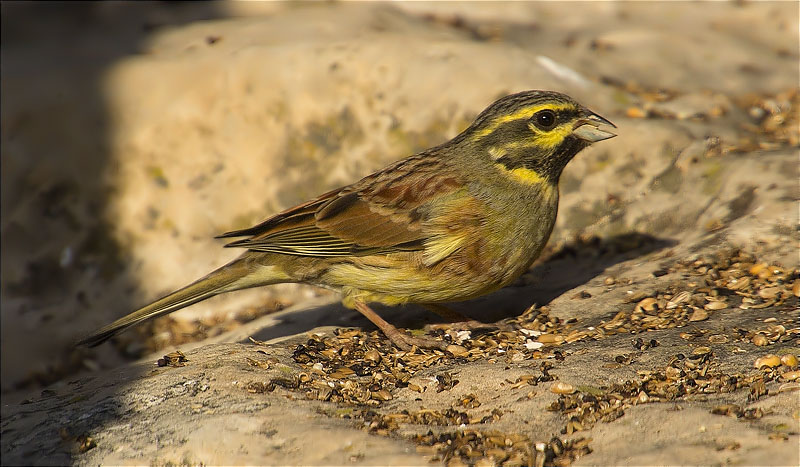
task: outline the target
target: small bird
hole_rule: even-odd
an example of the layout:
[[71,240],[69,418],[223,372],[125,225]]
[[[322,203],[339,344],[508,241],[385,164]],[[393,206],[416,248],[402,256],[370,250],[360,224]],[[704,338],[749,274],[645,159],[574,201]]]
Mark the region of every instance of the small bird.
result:
[[441,348],[442,342],[423,337],[413,337],[385,321],[369,307],[370,302],[393,306],[413,302],[447,314],[441,303],[471,299],[502,288],[524,273],[541,252],[555,225],[559,196],[558,181],[564,167],[576,154],[593,143],[617,136],[599,127],[614,124],[561,93],[533,90],[505,96],[482,111],[468,128],[448,142],[396,162],[356,182],[279,213],[250,228],[225,233],[217,238],[244,237],[225,246],[245,249],[238,258],[194,282],[102,328],[78,343],[90,346],[98,345],[126,328],[175,311],[219,294],[264,285],[290,282],[311,284],[340,292],[344,306],[358,310],[400,348]]

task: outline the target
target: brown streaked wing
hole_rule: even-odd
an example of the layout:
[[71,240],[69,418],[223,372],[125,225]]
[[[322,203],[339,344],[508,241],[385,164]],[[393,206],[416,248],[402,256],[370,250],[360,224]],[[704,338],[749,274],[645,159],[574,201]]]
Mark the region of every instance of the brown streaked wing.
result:
[[285,210],[252,227],[228,232],[214,238],[227,238],[247,236],[257,236],[267,234],[274,228],[282,225],[286,226],[290,219],[297,221],[308,216],[312,216],[319,206],[327,202],[330,198],[334,197],[346,187],[342,187],[325,193],[316,198],[301,204]]
[[439,196],[452,191],[461,185],[454,176],[442,176],[442,163],[437,159],[415,157],[404,160],[348,186],[327,193],[315,199],[280,213],[254,227],[225,234],[221,237],[252,236],[232,243],[228,247],[242,247],[257,251],[321,257],[374,254],[423,249],[426,235],[422,228],[424,205]]

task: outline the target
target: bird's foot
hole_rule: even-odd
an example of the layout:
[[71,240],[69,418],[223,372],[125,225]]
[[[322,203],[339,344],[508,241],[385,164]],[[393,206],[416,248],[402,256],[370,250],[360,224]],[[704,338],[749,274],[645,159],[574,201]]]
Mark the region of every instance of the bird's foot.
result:
[[415,347],[425,349],[432,349],[445,350],[447,346],[447,342],[431,338],[411,335],[398,329],[394,326],[384,320],[363,302],[357,301],[354,304],[355,308],[373,323],[400,349],[406,351],[410,351]]
[[415,347],[422,349],[442,350],[446,350],[448,344],[444,341],[432,338],[420,336],[413,336],[405,332],[395,329],[397,333],[386,333],[387,337],[391,340],[394,345],[404,351],[411,351]]

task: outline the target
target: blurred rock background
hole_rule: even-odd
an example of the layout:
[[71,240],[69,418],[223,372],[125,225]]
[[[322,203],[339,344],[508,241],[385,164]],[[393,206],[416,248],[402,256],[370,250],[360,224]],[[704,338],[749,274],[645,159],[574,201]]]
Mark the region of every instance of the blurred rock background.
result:
[[285,285],[221,296],[126,336],[103,352],[72,349],[72,342],[89,331],[205,274],[239,254],[212,237],[229,230],[245,227],[323,191],[351,182],[390,162],[453,137],[496,97],[525,89],[550,89],[567,93],[619,125],[619,137],[582,153],[567,169],[561,182],[562,202],[552,248],[572,239],[637,232],[683,241],[731,242],[745,246],[769,245],[773,255],[796,264],[798,179],[798,4],[790,2],[662,3],[520,3],[486,4],[434,3],[46,3],[2,2],[2,141],[2,282],[2,389],[31,387],[187,339],[325,293],[305,286]]

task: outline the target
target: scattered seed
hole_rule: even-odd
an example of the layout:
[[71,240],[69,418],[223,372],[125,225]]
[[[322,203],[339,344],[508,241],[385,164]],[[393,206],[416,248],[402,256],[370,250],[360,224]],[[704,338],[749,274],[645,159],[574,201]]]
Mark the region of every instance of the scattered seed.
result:
[[795,391],[800,390],[800,383],[796,382],[789,382],[783,384],[779,386],[777,392],[779,393],[784,392]]
[[797,381],[800,377],[800,370],[794,370],[783,373],[780,378],[784,381]]
[[754,363],[754,367],[757,368],[767,367],[772,368],[779,366],[781,363],[780,357],[773,354],[769,354],[764,356],[757,358]]
[[564,337],[558,334],[543,334],[538,337],[538,342],[544,344],[560,344],[565,341]]
[[790,368],[796,368],[798,365],[798,359],[795,355],[791,354],[784,354],[786,355],[782,355],[780,360],[782,364]]
[[371,397],[374,399],[381,401],[387,401],[392,399],[392,396],[390,392],[384,389],[382,389],[371,393]]
[[708,312],[702,309],[696,309],[691,315],[689,318],[690,323],[691,322],[703,321],[709,318]]
[[758,333],[753,336],[751,340],[752,343],[757,346],[765,346],[769,344],[769,341],[766,336],[760,333]]
[[156,362],[159,367],[169,366],[172,367],[183,367],[188,360],[184,354],[179,350],[177,350],[164,356]]
[[446,347],[446,351],[450,353],[456,357],[461,357],[468,356],[469,354],[468,350],[464,347],[460,345],[451,344]]
[[659,307],[656,306],[657,300],[651,296],[640,301],[636,306],[635,310],[650,312],[655,310]]
[[710,343],[714,344],[718,344],[727,343],[729,339],[726,335],[720,334],[716,334],[714,335],[710,335],[708,339]]
[[724,415],[736,418],[744,416],[744,412],[740,406],[733,404],[726,404],[714,407],[711,412],[713,414],[720,415]]
[[550,389],[552,393],[559,394],[571,394],[575,392],[575,387],[570,384],[558,381],[552,385]]
[[778,287],[769,287],[761,289],[757,293],[759,297],[766,299],[773,299],[777,297],[780,293],[781,289]]
[[381,361],[381,357],[380,352],[376,349],[371,349],[364,353],[364,359],[375,364],[379,363]]

